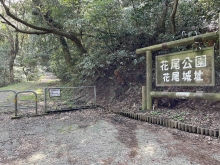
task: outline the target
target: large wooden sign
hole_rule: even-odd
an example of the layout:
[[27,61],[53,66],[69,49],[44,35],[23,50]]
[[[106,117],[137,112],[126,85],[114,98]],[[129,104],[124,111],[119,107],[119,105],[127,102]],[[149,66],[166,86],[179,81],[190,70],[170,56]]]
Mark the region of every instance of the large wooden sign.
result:
[[213,86],[215,85],[215,81],[214,58],[214,48],[212,47],[208,47],[210,48],[206,48],[199,51],[187,51],[159,56],[156,57],[156,86]]

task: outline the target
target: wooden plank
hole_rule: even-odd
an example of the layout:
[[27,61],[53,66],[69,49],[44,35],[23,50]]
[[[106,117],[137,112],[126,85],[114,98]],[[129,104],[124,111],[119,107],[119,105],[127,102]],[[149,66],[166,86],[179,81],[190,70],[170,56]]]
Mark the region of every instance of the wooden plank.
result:
[[204,100],[220,100],[220,93],[205,93],[197,92],[199,93],[183,92],[159,92],[153,91],[150,93],[151,97],[160,98],[172,98],[187,99]]
[[[178,46],[185,45],[193,44],[195,42],[194,39],[197,38],[201,38],[202,41],[206,41],[206,40],[219,38],[220,32],[219,34],[219,30],[218,32],[212,32],[204,34],[199,35],[192,37],[182,39],[174,41],[169,41],[171,42],[163,43],[167,45],[167,48],[170,48]],[[141,48],[136,50],[136,54],[142,54],[146,52],[147,51],[153,51],[160,50],[164,49],[162,47],[163,44],[156,44],[158,45],[148,46],[150,47]]]

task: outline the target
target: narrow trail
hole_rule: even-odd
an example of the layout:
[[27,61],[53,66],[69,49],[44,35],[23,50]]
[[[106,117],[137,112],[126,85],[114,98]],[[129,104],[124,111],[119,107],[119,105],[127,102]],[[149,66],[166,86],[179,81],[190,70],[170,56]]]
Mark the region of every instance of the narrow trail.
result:
[[[37,93],[38,99],[38,107],[39,111],[42,111],[43,105],[42,100],[43,102],[43,94],[44,90],[42,90],[46,87],[52,87],[59,84],[59,80],[54,74],[49,72],[45,72],[38,81],[34,81],[24,82],[7,86],[7,87],[0,88],[0,113],[13,113],[15,108],[14,101],[15,97],[15,93],[13,92],[6,92],[9,90],[16,91],[14,92],[25,91],[33,91]],[[33,104],[35,103],[31,103],[29,104]],[[27,102],[26,104],[28,104]]]

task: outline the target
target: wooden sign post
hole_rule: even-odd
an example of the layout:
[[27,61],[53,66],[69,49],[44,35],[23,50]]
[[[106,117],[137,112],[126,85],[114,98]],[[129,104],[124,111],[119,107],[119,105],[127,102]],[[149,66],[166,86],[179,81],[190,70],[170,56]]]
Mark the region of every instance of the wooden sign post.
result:
[[[156,85],[159,86],[214,86],[215,84],[214,54],[214,49],[213,47],[207,48],[196,51],[188,51],[171,54],[156,57]],[[199,99],[203,99],[220,100],[220,93],[205,93],[201,94],[186,92],[160,92],[152,91],[152,51],[160,50],[165,49],[172,48],[177,46],[186,45],[202,42],[213,39],[220,39],[220,35],[219,31],[217,32],[213,32],[182,39],[161,44],[151,46],[139,49],[136,50],[136,54],[146,53],[146,87],[142,87],[142,109],[152,109],[152,98],[155,97],[181,98]],[[220,19],[219,20],[219,30],[220,28]],[[220,18],[220,12],[218,17]],[[219,46],[220,48],[220,41]]]

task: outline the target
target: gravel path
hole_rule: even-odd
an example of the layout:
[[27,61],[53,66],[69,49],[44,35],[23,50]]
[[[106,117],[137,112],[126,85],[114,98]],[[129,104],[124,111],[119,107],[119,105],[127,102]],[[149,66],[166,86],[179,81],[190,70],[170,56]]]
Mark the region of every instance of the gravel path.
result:
[[5,113],[14,111],[14,97],[15,93],[11,92],[0,92],[0,113],[4,113],[3,112]]
[[[211,138],[207,136],[192,134],[147,123],[130,119],[104,111],[101,109],[94,109],[53,114],[35,117],[24,117],[20,119],[10,119],[14,114],[14,108],[11,107],[5,108],[0,107],[0,165],[166,165],[220,165],[220,140]],[[56,78],[50,73],[46,73],[40,83],[45,84]],[[0,96],[2,102],[6,102],[6,95],[2,93]],[[9,99],[9,103],[14,102]]]
[[26,117],[19,119],[11,120],[12,114],[0,113],[0,120],[1,125],[0,130],[0,164],[3,165],[165,165],[210,165],[216,165],[220,164],[220,159],[219,140],[187,133],[183,133],[178,130],[172,130],[164,127],[153,125],[139,121],[137,121],[107,112],[100,109],[75,111],[57,114],[53,114],[37,117]]

